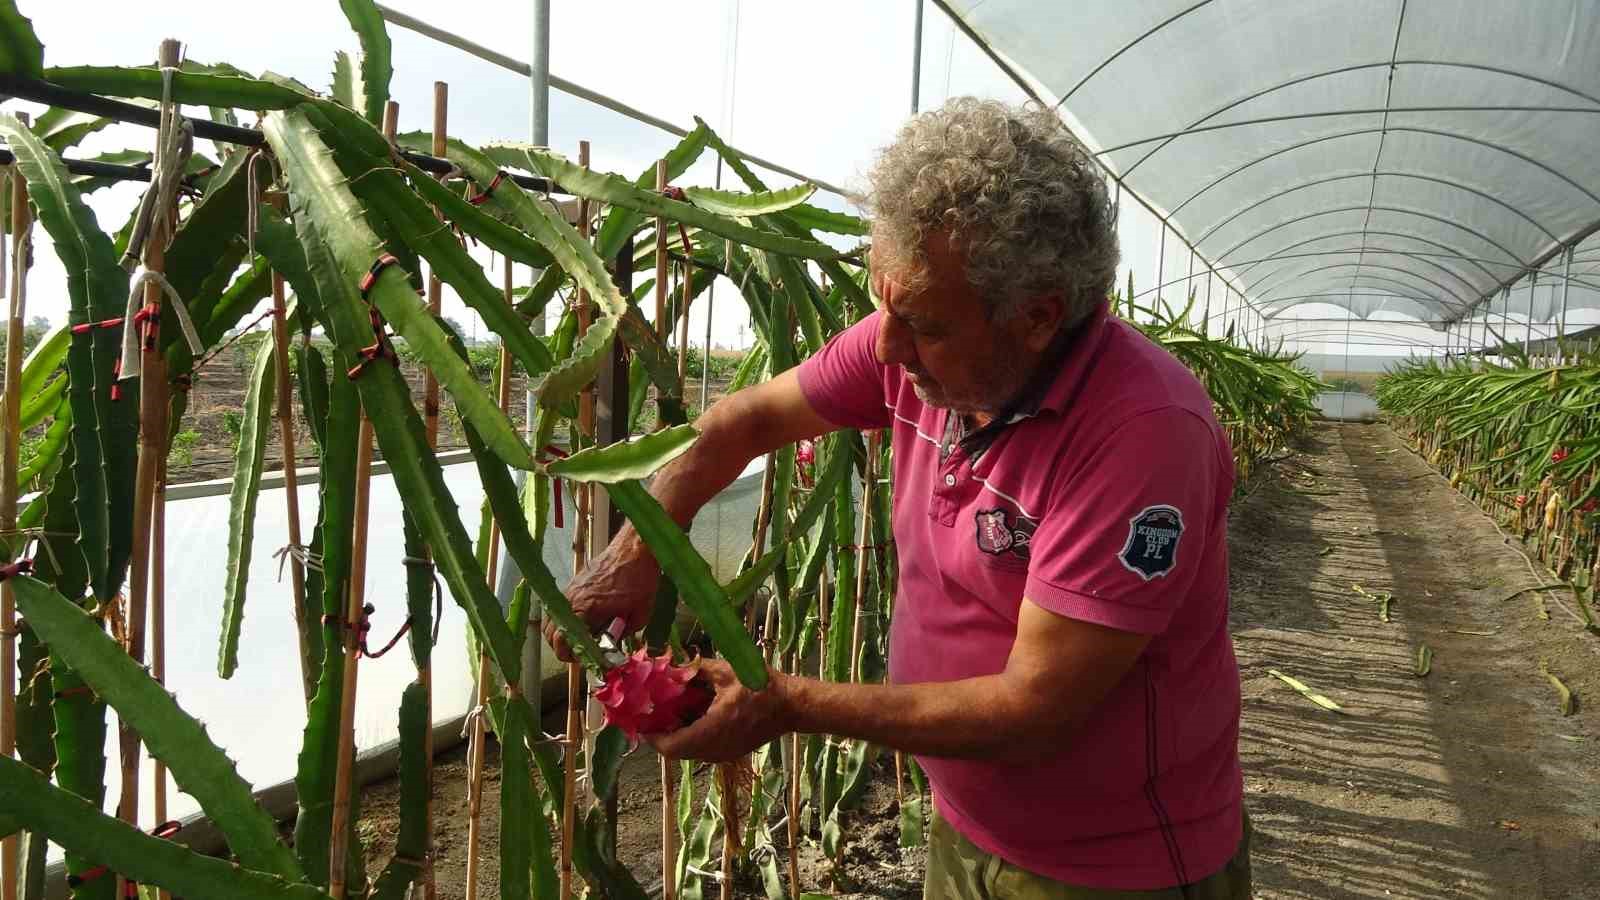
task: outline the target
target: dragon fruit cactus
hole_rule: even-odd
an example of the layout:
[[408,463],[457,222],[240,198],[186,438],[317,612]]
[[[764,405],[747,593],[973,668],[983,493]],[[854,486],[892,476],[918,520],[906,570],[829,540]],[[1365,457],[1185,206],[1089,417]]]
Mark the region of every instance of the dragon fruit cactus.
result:
[[705,712],[714,694],[703,682],[696,681],[699,666],[695,663],[679,666],[672,663],[670,654],[651,656],[645,648],[641,648],[605,673],[603,686],[596,691],[595,696],[603,706],[606,724],[618,726],[635,745],[642,735],[670,732],[690,723]]

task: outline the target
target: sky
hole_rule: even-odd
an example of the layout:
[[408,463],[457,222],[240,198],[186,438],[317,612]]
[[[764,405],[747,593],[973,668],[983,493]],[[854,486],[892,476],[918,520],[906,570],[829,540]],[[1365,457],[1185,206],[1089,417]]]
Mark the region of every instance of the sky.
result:
[[[551,73],[683,126],[699,115],[736,147],[849,190],[861,187],[864,173],[910,112],[915,0],[817,0],[804,4],[759,0],[692,0],[671,5],[633,0],[582,3],[556,0],[552,4]],[[188,58],[289,75],[321,90],[329,83],[335,50],[355,52],[358,45],[335,0],[280,0],[267,5],[219,7],[213,0],[160,0],[133,16],[107,0],[65,3],[18,0],[45,44],[46,65],[150,63],[163,36],[184,40]],[[394,68],[391,95],[400,103],[401,131],[430,128],[434,81],[449,84],[449,131],[470,143],[530,138],[528,89],[525,77],[391,24]],[[593,167],[635,177],[677,141],[676,137],[555,90],[551,92],[550,143],[556,150],[575,157],[579,140],[591,141]],[[923,110],[962,93],[1018,102],[1025,96],[930,3],[925,10],[920,95]],[[1123,202],[1119,223],[1123,260],[1120,286],[1131,271],[1137,292],[1164,280],[1166,302],[1179,307],[1192,287],[1199,312],[1208,302],[1205,273],[1186,283],[1190,254],[1173,235],[1162,245],[1159,222],[1135,203]],[[391,0],[391,7],[521,61],[531,56],[531,4],[523,2]],[[62,322],[67,308],[63,272],[41,233],[29,285],[29,313]],[[719,347],[746,347],[752,339],[747,315],[731,284],[720,282],[712,316],[712,342]],[[108,233],[122,226],[143,188],[127,184],[95,193],[90,203]],[[151,146],[153,131],[120,125],[92,136],[71,153],[82,158],[109,150]],[[486,330],[446,287],[445,312],[481,338]],[[678,184],[713,184],[716,171],[708,153]],[[704,343],[706,305],[697,303],[689,323],[693,344]],[[813,202],[836,209],[852,209],[846,198],[820,191]],[[1219,278],[1210,289],[1213,318],[1219,318],[1226,301]],[[1306,308],[1299,315],[1343,321],[1342,309]],[[1327,340],[1305,340],[1304,350],[1342,341],[1329,327]],[[85,12],[106,14],[105,27],[85,27]],[[221,7],[249,13],[247,29],[237,17],[217,15]],[[771,187],[787,186],[793,179],[763,171]],[[37,110],[35,105],[9,100],[0,109]],[[532,274],[521,269],[516,283],[526,285]]]

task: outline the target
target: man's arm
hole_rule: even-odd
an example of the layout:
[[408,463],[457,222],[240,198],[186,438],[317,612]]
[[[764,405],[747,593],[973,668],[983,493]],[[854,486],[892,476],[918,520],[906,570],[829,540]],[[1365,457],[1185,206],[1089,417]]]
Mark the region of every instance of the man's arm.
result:
[[[835,430],[812,406],[801,389],[796,369],[790,369],[767,381],[732,394],[713,405],[695,424],[701,434],[688,451],[655,474],[650,491],[675,521],[686,529],[700,508],[729,485],[752,459],[788,443]],[[604,628],[613,618],[623,617],[631,632],[647,624],[660,572],[656,562],[630,523],[625,525],[602,554],[593,560],[567,589],[574,611],[595,629]],[[562,659],[571,660],[570,650],[550,619],[545,621],[544,634]]]
[[751,692],[740,686],[724,663],[706,663],[717,697],[706,715],[689,727],[651,739],[660,753],[672,757],[718,760],[733,759],[786,732],[822,733],[860,739],[920,755],[963,758],[1033,760],[1059,750],[1135,663],[1150,637],[1056,615],[1025,600],[1021,606],[1017,637],[1005,669],[998,674],[951,682],[898,685],[872,685],[826,682],[774,673],[774,681],[767,691]]
[[796,369],[791,368],[766,382],[741,390],[718,401],[695,424],[701,434],[689,451],[663,469],[654,478],[650,491],[680,526],[687,528],[697,511],[732,482],[752,459],[790,443],[836,430],[810,404],[800,386]]

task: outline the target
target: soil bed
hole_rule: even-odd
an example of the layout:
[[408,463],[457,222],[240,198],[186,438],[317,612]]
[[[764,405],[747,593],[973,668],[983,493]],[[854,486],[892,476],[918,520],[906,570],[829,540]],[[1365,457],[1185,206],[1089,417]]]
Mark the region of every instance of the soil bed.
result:
[[[1471,503],[1453,491],[1383,425],[1319,425],[1299,450],[1263,469],[1231,518],[1233,627],[1245,698],[1241,738],[1247,805],[1257,833],[1252,855],[1257,897],[1332,900],[1357,897],[1600,898],[1600,795],[1591,771],[1598,734],[1586,712],[1563,718],[1553,689],[1540,673],[1541,658],[1584,700],[1600,692],[1600,641],[1574,622],[1571,594],[1507,596],[1550,577],[1530,567]],[[922,850],[900,850],[892,762],[885,754],[860,808],[847,816],[845,866],[835,874],[820,857],[814,834],[802,847],[802,889],[851,898],[921,897]],[[646,746],[627,760],[620,785],[620,854],[642,883],[660,879],[658,763]],[[465,853],[465,765],[460,750],[441,761],[435,786],[440,898],[461,898]],[[374,872],[393,848],[396,788],[392,782],[372,786],[364,797],[362,830]],[[498,776],[491,762],[484,798],[485,881],[480,896],[497,895]],[[1316,706],[1269,673],[1270,668],[1299,679],[1344,707],[1343,715]],[[1414,662],[1423,643],[1434,653],[1430,675],[1417,677]],[[1356,586],[1371,595],[1392,594],[1388,622]],[[763,897],[758,883],[740,881],[737,897]]]

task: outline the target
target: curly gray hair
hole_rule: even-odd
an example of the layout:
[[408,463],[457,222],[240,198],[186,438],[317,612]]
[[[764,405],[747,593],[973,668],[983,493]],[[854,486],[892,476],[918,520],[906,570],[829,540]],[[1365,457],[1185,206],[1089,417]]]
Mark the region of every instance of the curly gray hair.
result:
[[942,231],[964,250],[969,284],[991,301],[991,317],[1004,321],[1032,297],[1060,291],[1067,304],[1063,327],[1073,326],[1105,300],[1115,279],[1119,253],[1113,213],[1105,184],[1088,152],[1053,112],[1034,105],[1020,107],[960,96],[909,121],[879,156],[868,177],[870,192],[864,199],[874,218],[874,241],[900,275],[915,283],[926,276],[926,239]]

